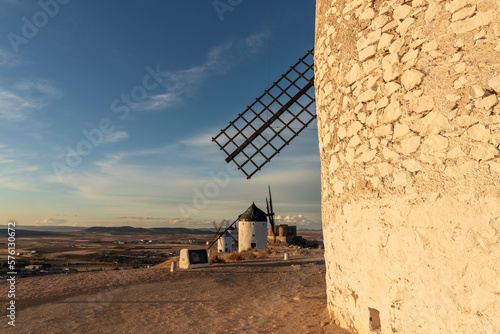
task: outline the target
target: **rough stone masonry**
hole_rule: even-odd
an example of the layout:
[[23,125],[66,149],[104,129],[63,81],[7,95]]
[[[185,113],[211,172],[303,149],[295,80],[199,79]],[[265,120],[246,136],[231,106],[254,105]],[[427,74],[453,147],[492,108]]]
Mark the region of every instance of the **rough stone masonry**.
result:
[[357,333],[500,333],[500,0],[413,0],[317,0],[315,56],[315,80],[322,181],[322,207],[329,309],[332,317],[342,326]]

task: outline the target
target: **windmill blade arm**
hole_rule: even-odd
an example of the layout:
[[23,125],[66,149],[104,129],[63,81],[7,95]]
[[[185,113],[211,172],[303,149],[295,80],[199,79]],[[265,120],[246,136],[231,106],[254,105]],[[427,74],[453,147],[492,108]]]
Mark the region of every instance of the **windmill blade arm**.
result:
[[230,234],[233,240],[235,241],[236,245],[238,245],[238,240],[234,238],[235,237],[231,234]]
[[269,195],[269,203],[271,212],[270,212],[273,216],[274,214],[272,203],[272,196],[271,192],[270,185],[268,185]]
[[[220,233],[216,239],[211,243],[207,249],[209,250],[222,236],[223,235],[239,220],[239,216],[235,221],[224,230],[224,232]],[[219,232],[218,230],[217,234]]]

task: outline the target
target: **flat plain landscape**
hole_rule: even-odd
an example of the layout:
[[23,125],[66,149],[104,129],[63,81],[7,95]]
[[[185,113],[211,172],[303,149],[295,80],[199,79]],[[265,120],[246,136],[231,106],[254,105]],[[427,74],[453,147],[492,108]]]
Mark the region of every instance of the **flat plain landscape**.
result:
[[[204,268],[171,272],[169,268],[154,267],[82,272],[67,274],[42,274],[18,278],[16,286],[16,328],[9,327],[6,316],[0,325],[0,332],[37,333],[215,333],[346,333],[331,322],[326,310],[325,271],[322,249],[317,249],[284,246],[271,248],[270,254],[265,257],[230,263],[223,263]],[[56,254],[76,251],[63,249],[73,236],[63,236],[55,242],[60,249],[50,253],[51,240],[21,240],[21,244],[36,246],[51,258]],[[194,234],[164,237],[175,243],[168,245],[174,253],[180,248],[201,246],[181,243],[194,238]],[[7,306],[8,283],[3,279],[1,283],[3,293],[0,299],[4,310]],[[310,239],[321,237],[319,232],[300,233]],[[111,242],[117,239],[117,235],[97,236],[101,241],[107,238]],[[199,234],[196,238],[211,240],[212,234]],[[119,239],[136,239],[137,235],[121,235]],[[100,248],[85,250],[98,254],[103,250],[102,243]],[[284,252],[290,253],[290,261],[284,261],[283,257]],[[142,234],[141,240],[162,240],[158,235],[153,239],[148,239]],[[105,247],[116,247],[111,243]]]

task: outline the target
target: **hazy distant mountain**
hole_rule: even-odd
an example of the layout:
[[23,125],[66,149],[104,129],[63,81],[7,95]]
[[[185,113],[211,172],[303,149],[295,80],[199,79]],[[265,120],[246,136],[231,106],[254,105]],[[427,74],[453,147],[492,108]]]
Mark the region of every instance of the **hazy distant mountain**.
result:
[[98,226],[94,227],[87,228],[81,231],[81,233],[105,233],[114,235],[137,234],[213,234],[213,232],[202,230],[197,229],[179,228],[140,228],[128,226],[114,227],[105,227]]
[[198,229],[178,228],[153,228],[149,229],[152,231],[156,234],[214,234],[214,231],[203,229]]
[[[16,229],[15,232],[15,237],[17,238],[30,237],[28,238],[35,237],[58,237],[71,235],[64,232],[48,231],[38,231],[22,229]],[[0,229],[0,235],[4,235],[7,236],[7,230],[7,228]]]
[[16,226],[16,230],[21,230],[42,231],[76,231],[85,229],[87,227],[73,226],[43,226],[27,225],[23,225],[17,224]]

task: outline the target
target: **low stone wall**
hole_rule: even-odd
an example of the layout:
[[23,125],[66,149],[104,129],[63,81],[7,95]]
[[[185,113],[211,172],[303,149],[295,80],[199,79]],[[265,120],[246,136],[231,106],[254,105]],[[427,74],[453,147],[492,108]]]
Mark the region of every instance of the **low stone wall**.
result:
[[500,0],[413,1],[317,0],[315,63],[315,82],[322,174],[322,205],[329,308],[332,316],[344,327],[363,334],[379,329],[383,333],[500,333],[500,156]]

